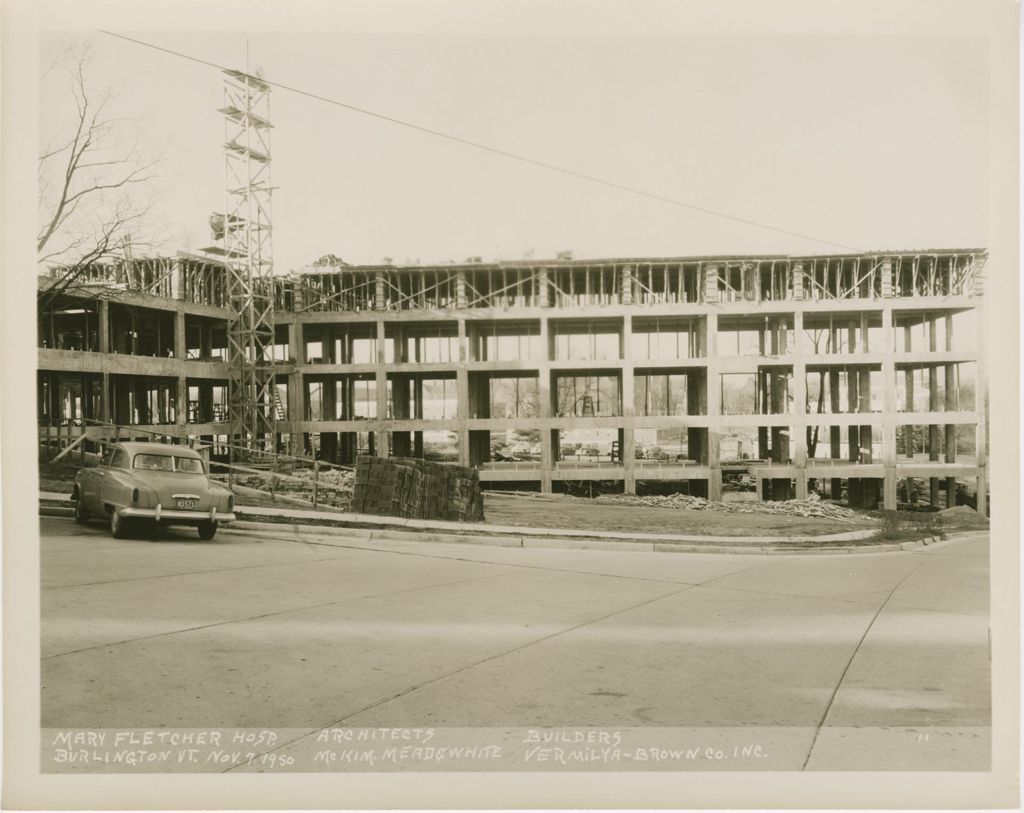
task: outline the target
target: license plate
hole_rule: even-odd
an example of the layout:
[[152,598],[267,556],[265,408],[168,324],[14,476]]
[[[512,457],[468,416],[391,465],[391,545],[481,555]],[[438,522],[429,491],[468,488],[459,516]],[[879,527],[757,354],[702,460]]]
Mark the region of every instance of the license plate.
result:
[[187,510],[194,509],[197,504],[197,500],[193,499],[176,499],[176,509],[181,510]]

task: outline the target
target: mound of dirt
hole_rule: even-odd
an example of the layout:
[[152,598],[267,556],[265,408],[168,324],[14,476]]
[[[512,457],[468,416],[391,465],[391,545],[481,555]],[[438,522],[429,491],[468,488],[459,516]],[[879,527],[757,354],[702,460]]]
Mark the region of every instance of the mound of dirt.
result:
[[938,511],[937,515],[947,528],[984,528],[988,527],[987,519],[968,506],[958,506]]

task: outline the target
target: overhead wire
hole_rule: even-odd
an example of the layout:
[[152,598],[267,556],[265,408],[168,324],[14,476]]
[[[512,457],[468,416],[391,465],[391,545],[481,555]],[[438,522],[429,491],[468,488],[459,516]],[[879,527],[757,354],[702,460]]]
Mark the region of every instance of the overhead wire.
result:
[[[386,122],[505,158],[649,199],[735,222],[814,242],[841,248],[860,253],[865,250],[854,246],[727,213],[642,189],[489,145],[352,104],[260,76],[252,77],[272,87],[332,105]],[[236,70],[223,65],[109,30],[98,29],[99,33],[222,71]]]

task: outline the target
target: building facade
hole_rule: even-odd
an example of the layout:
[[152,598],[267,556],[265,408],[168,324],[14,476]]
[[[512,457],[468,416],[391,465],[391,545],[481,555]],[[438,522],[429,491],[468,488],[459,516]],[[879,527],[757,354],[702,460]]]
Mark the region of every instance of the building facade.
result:
[[[278,395],[273,406],[279,448],[344,464],[360,453],[422,456],[476,466],[486,487],[545,491],[679,491],[716,499],[786,499],[814,492],[859,506],[983,504],[987,485],[982,297],[984,249],[813,256],[684,257],[418,266],[338,266],[308,269],[276,280],[274,360]],[[230,320],[224,267],[211,258],[183,254],[100,269],[60,295],[47,292],[53,280],[40,282],[39,415],[42,442],[61,446],[94,421],[205,440],[216,445],[227,443],[227,331]]]

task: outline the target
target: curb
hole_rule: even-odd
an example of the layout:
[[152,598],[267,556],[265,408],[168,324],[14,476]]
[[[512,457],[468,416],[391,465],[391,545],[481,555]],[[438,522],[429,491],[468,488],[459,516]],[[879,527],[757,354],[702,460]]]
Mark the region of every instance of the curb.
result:
[[[508,536],[516,538],[598,540],[612,542],[625,542],[632,547],[639,543],[656,544],[715,544],[729,546],[737,537],[731,536],[612,532],[595,530],[560,529],[522,526],[491,525],[484,523],[462,523],[420,520],[361,514],[314,514],[305,512],[290,516],[283,513],[269,513],[261,509],[248,509],[243,506],[235,509],[240,521],[258,522],[267,525],[281,525],[326,528],[353,528],[383,530],[415,529],[419,532],[464,535],[478,535],[484,531],[490,536]],[[876,527],[846,532],[808,536],[753,537],[753,543],[771,547],[781,543],[798,544],[807,542],[840,543],[869,539],[876,531]],[[265,518],[279,516],[294,521],[278,523]]]
[[767,547],[762,545],[746,546],[709,545],[663,542],[615,542],[597,539],[541,538],[526,536],[480,536],[350,528],[282,523],[272,523],[237,520],[226,527],[228,531],[245,531],[271,535],[277,532],[295,533],[299,535],[337,537],[357,542],[412,541],[514,548],[588,550],[616,552],[747,554],[770,555],[827,555],[883,553],[913,550],[938,541],[938,537],[923,541],[854,546],[824,546],[816,548]]
[[[401,518],[378,515],[324,512],[236,506],[237,523],[243,521],[258,522],[267,526],[368,529],[385,531],[410,529],[420,533],[478,536],[485,533],[490,537],[499,536],[542,539],[624,542],[634,549],[637,544],[697,544],[704,550],[709,544],[730,547],[737,537],[709,535],[603,531],[498,525]],[[869,539],[876,531],[875,527],[814,536],[747,537],[751,544],[771,548],[781,544],[799,544],[814,542],[828,545]],[[69,505],[71,500],[67,495],[45,492],[39,496],[44,502]],[[289,521],[281,522],[266,521],[266,517],[280,517]]]
[[[613,552],[684,553],[782,555],[829,555],[883,553],[915,550],[942,541],[938,536],[912,542],[853,545],[833,545],[835,534],[816,537],[780,537],[775,544],[767,543],[742,546],[722,544],[723,537],[708,537],[707,543],[691,537],[679,539],[638,534],[635,542],[618,539],[586,538],[586,531],[529,528],[528,532],[548,531],[545,536],[510,534],[514,529],[507,526],[492,526],[498,531],[493,535],[446,533],[426,530],[431,525],[421,520],[399,520],[399,527],[424,527],[423,531],[405,531],[387,527],[378,529],[296,523],[263,522],[251,520],[237,520],[224,526],[223,531],[245,531],[267,534],[282,532],[304,535],[336,537],[361,542],[384,541],[404,541],[536,549],[591,550]],[[49,517],[74,517],[73,508],[60,505],[44,504],[39,506],[39,515]],[[785,547],[796,542],[816,542],[826,543],[819,547]],[[854,532],[860,540],[869,532]]]

